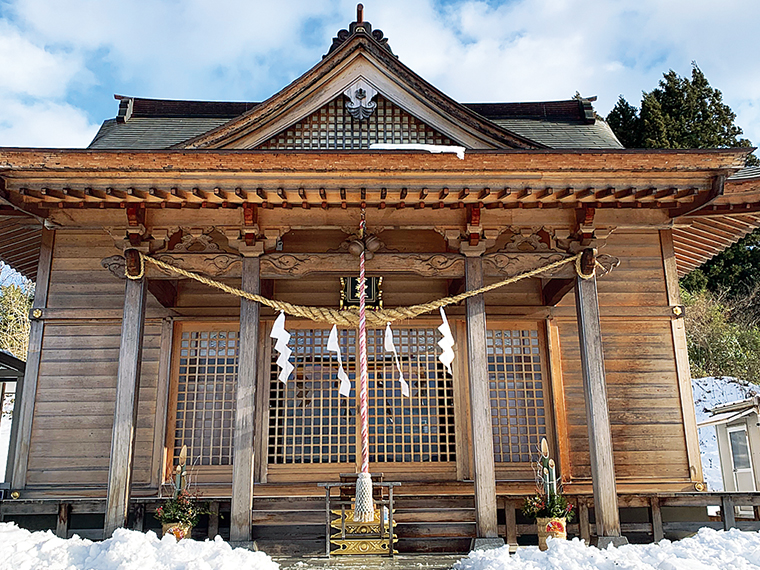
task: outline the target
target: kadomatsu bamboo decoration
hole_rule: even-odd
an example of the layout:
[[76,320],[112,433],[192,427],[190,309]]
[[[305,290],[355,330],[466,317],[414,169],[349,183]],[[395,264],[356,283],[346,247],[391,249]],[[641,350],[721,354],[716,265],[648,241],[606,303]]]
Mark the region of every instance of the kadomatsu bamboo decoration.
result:
[[522,510],[523,514],[527,517],[537,519],[537,532],[539,539],[539,547],[542,551],[547,549],[546,539],[550,536],[554,538],[566,539],[566,524],[572,520],[574,513],[574,506],[567,502],[566,498],[562,495],[561,488],[558,484],[558,476],[554,460],[549,457],[549,448],[545,437],[541,442],[539,460],[536,464],[536,473],[537,495],[526,498]]

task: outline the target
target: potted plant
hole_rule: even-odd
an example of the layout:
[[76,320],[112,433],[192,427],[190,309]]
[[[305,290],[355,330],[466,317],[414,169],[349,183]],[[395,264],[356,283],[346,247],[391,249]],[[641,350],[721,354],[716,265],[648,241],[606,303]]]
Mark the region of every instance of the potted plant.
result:
[[560,539],[566,539],[567,535],[566,528],[567,523],[572,521],[574,514],[574,506],[567,501],[557,483],[558,478],[554,461],[549,458],[549,449],[545,438],[541,440],[541,459],[536,465],[537,495],[525,499],[522,510],[523,514],[527,517],[536,519],[540,550],[547,550],[546,540],[549,536]]
[[208,513],[207,505],[199,501],[197,494],[191,493],[187,488],[186,466],[187,448],[183,446],[175,472],[175,477],[172,482],[174,489],[172,497],[166,500],[155,512],[155,518],[162,523],[162,535],[171,534],[178,540],[189,537],[193,528],[202,514]]

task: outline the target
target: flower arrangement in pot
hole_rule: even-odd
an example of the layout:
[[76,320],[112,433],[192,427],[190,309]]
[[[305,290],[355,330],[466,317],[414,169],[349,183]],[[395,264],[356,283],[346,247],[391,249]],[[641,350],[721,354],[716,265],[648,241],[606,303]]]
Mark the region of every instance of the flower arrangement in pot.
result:
[[187,487],[186,463],[187,457],[187,447],[183,445],[175,472],[175,476],[172,482],[174,488],[172,497],[166,500],[155,512],[155,518],[162,523],[163,535],[170,534],[179,540],[190,536],[192,529],[197,523],[201,515],[209,512],[206,504],[199,501],[197,494],[190,492]]
[[549,451],[546,439],[542,439],[541,446],[540,460],[536,465],[537,494],[525,499],[522,510],[523,514],[527,517],[536,519],[539,542],[539,547],[542,551],[547,549],[546,541],[549,536],[560,539],[566,539],[567,535],[566,526],[574,518],[574,506],[562,495],[561,488],[557,483],[558,478],[554,461],[549,458]]

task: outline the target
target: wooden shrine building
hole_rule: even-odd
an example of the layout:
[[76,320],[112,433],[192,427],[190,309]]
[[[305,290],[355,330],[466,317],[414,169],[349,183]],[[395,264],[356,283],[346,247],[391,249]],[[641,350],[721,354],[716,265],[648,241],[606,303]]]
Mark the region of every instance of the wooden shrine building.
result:
[[[286,386],[279,382],[270,334],[276,311],[149,264],[140,280],[123,279],[131,250],[240,289],[291,304],[337,309],[350,301],[352,290],[341,285],[358,273],[357,259],[350,251],[363,209],[377,249],[366,264],[379,303],[390,308],[424,303],[480,287],[586,252],[585,257],[445,308],[456,342],[452,376],[439,361],[439,311],[393,323],[394,338],[412,394],[402,398],[392,357],[383,349],[383,324],[369,330],[371,471],[396,482],[398,549],[466,549],[472,537],[515,539],[515,505],[535,488],[532,466],[541,437],[548,440],[568,494],[581,498],[580,533],[589,528],[589,508],[594,510],[596,535],[614,537],[621,533],[618,507],[635,505],[630,497],[651,494],[654,538],[662,501],[704,490],[677,279],[760,225],[760,169],[742,169],[749,149],[625,150],[586,98],[534,103],[458,103],[400,63],[383,34],[360,18],[338,34],[322,61],[265,102],[247,103],[154,100],[119,96],[118,117],[106,121],[87,150],[0,148],[0,257],[36,283],[29,352],[15,420],[18,434],[8,468],[11,496],[0,503],[0,515],[54,512],[61,527],[97,511],[106,533],[143,519],[143,507],[163,495],[181,448],[188,445],[193,483],[227,516],[231,541],[324,549],[324,491],[316,486],[356,471],[359,452],[356,391],[339,398],[336,360],[324,349],[330,325],[288,316],[294,371]],[[357,332],[341,326],[339,336],[349,377],[356,381]]]

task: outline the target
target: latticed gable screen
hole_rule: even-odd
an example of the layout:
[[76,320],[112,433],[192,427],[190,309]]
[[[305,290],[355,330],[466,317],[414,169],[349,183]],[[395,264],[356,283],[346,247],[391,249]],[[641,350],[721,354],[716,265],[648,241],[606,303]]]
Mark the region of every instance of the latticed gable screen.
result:
[[377,108],[368,118],[361,120],[353,118],[345,107],[345,97],[341,95],[304,119],[258,146],[258,148],[271,150],[304,149],[367,149],[373,143],[411,143],[445,145],[456,144],[447,137],[400,108],[380,95],[376,97]]
[[176,391],[176,412],[174,428],[174,466],[177,462],[183,444],[188,446],[188,463],[192,465],[232,465],[233,433],[235,419],[238,354],[238,327],[220,327],[214,330],[195,330],[185,327],[180,334],[178,357],[175,361]]
[[[402,397],[396,368],[391,354],[384,351],[384,330],[368,330],[369,398],[369,449],[371,462],[455,462],[454,392],[453,382],[437,359],[440,349],[437,344],[441,334],[434,328],[407,328],[394,328],[394,338],[405,375],[410,384],[411,398]],[[359,452],[356,391],[357,373],[357,332],[352,329],[339,331],[344,366],[354,386],[348,399],[338,395],[337,363],[333,354],[325,350],[330,330],[324,329],[291,330],[292,361],[296,368],[286,387],[278,379],[277,354],[272,354],[269,423],[269,464],[325,463],[354,463]]]
[[542,348],[538,330],[521,328],[516,330],[491,329],[486,332],[489,390],[491,409],[494,458],[497,463],[527,463],[536,455],[540,439],[547,435],[546,399],[548,387]]

